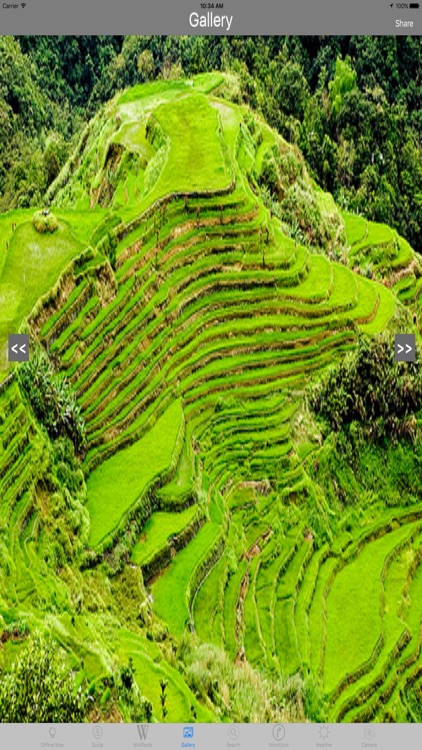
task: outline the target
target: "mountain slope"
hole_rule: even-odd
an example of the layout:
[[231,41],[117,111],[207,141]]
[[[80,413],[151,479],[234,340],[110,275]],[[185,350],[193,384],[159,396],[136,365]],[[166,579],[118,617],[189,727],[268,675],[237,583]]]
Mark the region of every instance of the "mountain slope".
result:
[[[91,237],[26,319],[33,346],[42,348],[73,389],[86,426],[86,446],[76,454],[63,449],[36,423],[13,375],[2,388],[2,589],[1,614],[5,623],[23,620],[30,628],[49,628],[95,687],[107,712],[105,675],[132,653],[140,690],[152,702],[154,718],[160,719],[159,679],[169,680],[167,720],[244,719],[240,683],[259,684],[260,710],[249,719],[294,718],[295,705],[280,709],[280,682],[300,673],[306,689],[316,685],[326,697],[326,716],[348,720],[357,706],[366,719],[383,715],[384,700],[373,701],[372,684],[386,691],[394,658],[400,657],[391,712],[408,718],[405,690],[419,678],[420,652],[417,600],[421,520],[420,500],[410,487],[394,502],[399,480],[391,470],[386,499],[376,492],[379,466],[367,481],[358,510],[343,500],[339,489],[352,486],[347,467],[338,466],[338,498],[333,502],[314,469],[327,448],[307,406],[307,386],[328,367],[353,351],[359,334],[391,334],[399,322],[418,326],[418,260],[409,246],[387,228],[339,212],[333,201],[310,180],[301,156],[248,110],[218,97],[222,76],[215,74],[186,81],[140,86],[116,98],[91,122],[77,150],[48,193],[52,212],[66,217],[73,232]],[[339,657],[337,622],[341,599],[366,574],[368,589],[361,594],[374,628],[358,632],[350,645],[350,664]],[[203,694],[194,669],[204,669],[196,639],[210,649],[218,672],[216,694]],[[397,599],[401,603],[396,615],[389,609]]]

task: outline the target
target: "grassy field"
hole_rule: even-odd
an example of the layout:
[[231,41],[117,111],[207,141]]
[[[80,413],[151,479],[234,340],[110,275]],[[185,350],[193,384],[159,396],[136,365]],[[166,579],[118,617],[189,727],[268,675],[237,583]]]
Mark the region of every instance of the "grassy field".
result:
[[139,541],[133,549],[132,556],[132,561],[139,565],[142,565],[148,562],[161,550],[167,545],[169,539],[173,536],[178,534],[190,524],[197,514],[197,510],[194,506],[175,514],[176,513],[157,512],[150,517],[143,530]]
[[95,546],[111,533],[121,522],[128,510],[138,501],[153,482],[158,480],[161,474],[170,468],[183,422],[183,416],[180,403],[176,401],[158,420],[147,436],[128,448],[124,449],[104,463],[100,468],[92,473],[87,481],[88,509],[91,521],[89,543]]
[[199,531],[195,538],[188,547],[180,552],[177,556],[176,564],[169,567],[154,583],[152,590],[154,610],[159,617],[168,623],[175,635],[182,635],[189,618],[189,609],[190,605],[187,596],[187,590],[191,580],[198,566],[208,551],[216,542],[220,533],[221,515],[220,510],[215,503],[210,509],[210,520]]
[[[64,222],[60,222],[57,232],[52,235],[36,233],[29,216],[27,221],[18,224],[10,239],[2,267],[0,279],[0,306],[2,311],[0,327],[0,346],[1,352],[0,369],[7,369],[7,335],[11,332],[17,332],[22,322],[31,311],[36,301],[54,285],[66,264],[83,250],[83,245],[77,240],[69,226]],[[16,221],[12,213],[7,217],[11,223]],[[3,216],[1,225],[6,225],[6,234],[8,227]]]
[[155,193],[160,196],[173,192],[215,191],[228,187],[231,177],[226,151],[226,145],[219,132],[219,122],[217,114],[210,104],[206,96],[198,94],[191,94],[161,105],[154,110],[154,116],[170,140],[168,157],[155,186]]
[[380,611],[380,598],[383,587],[382,572],[386,556],[410,533],[406,527],[392,532],[365,546],[357,558],[343,568],[337,575],[327,598],[325,664],[324,684],[329,693],[345,675],[356,671],[360,664],[369,660],[382,630],[382,611]]

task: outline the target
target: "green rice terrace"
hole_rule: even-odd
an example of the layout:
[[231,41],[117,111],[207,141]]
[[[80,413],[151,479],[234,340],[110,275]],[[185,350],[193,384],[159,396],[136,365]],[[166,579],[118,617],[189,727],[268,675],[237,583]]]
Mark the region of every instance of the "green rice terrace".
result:
[[[422,477],[420,372],[417,366],[389,364],[403,377],[419,383],[418,397],[387,427],[374,437],[356,415],[338,422],[316,407],[315,390],[333,368],[355,361],[360,341],[386,342],[393,353],[395,332],[414,332],[419,343],[422,321],[422,261],[405,240],[387,226],[341,211],[310,177],[302,156],[247,107],[230,102],[230,85],[217,72],[189,80],[146,84],[117,95],[88,125],[73,156],[48,191],[45,204],[57,220],[47,232],[37,230],[30,208],[0,215],[0,672],[9,673],[36,636],[53,638],[92,701],[89,720],[224,721],[420,721],[422,680]],[[7,333],[29,332],[34,365],[7,364]],[[368,365],[362,400],[377,388]],[[142,699],[135,710],[130,688],[129,672]]]

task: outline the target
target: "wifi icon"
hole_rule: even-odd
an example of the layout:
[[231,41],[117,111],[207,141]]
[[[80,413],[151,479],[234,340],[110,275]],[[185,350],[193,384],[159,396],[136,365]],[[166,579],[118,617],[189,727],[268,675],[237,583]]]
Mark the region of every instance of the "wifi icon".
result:
[[21,7],[24,8],[26,7],[26,3],[21,3]]

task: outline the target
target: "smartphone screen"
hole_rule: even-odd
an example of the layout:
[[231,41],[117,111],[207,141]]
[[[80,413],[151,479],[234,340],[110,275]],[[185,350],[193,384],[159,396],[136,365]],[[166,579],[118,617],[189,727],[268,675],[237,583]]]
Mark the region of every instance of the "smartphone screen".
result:
[[422,488],[422,306],[421,13],[419,3],[357,3],[301,0],[291,4],[160,0],[146,7],[123,0],[117,4],[32,0],[0,6],[0,745],[19,748],[290,749],[421,748]]

